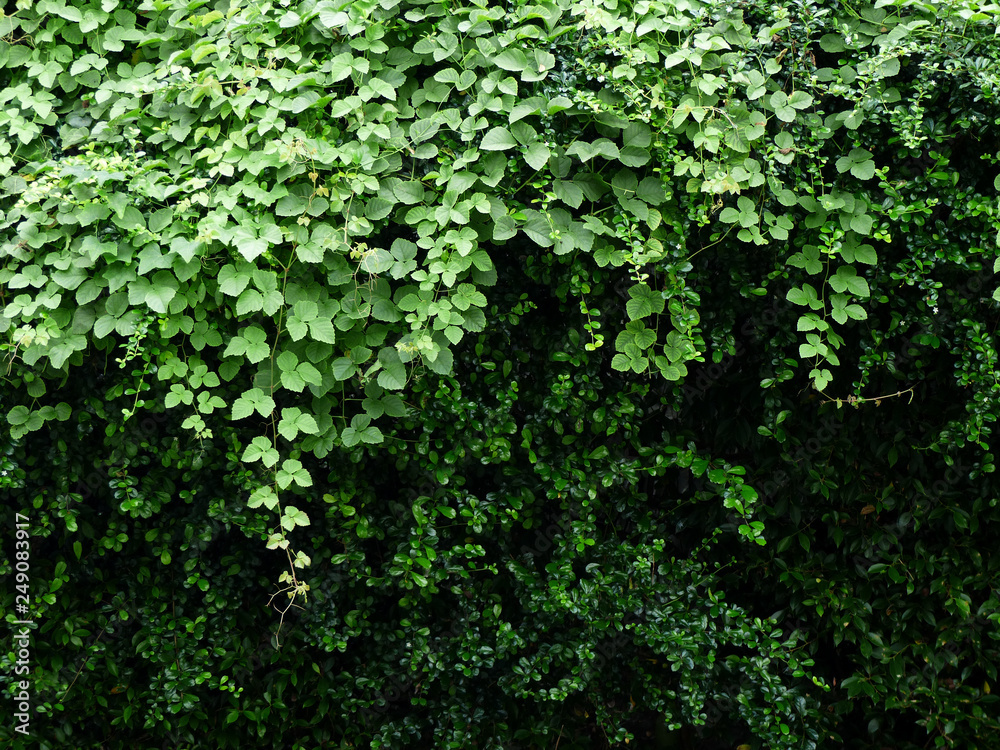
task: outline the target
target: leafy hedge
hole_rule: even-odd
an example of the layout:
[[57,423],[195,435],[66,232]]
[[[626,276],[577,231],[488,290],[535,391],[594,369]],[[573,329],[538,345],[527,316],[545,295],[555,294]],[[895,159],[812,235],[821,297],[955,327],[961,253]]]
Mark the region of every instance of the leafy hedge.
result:
[[[999,222],[996,6],[967,3],[796,4],[578,1],[503,4],[401,2],[22,2],[0,21],[0,204],[0,330],[5,357],[4,523],[30,516],[33,732],[41,747],[229,747],[252,741],[282,747],[608,747],[634,740],[666,746],[816,747],[823,739],[865,747],[987,747],[996,731],[997,556],[989,548],[997,517],[990,434],[998,412],[993,284]],[[17,554],[5,546],[0,569],[13,575]],[[2,684],[18,692],[9,652]]]

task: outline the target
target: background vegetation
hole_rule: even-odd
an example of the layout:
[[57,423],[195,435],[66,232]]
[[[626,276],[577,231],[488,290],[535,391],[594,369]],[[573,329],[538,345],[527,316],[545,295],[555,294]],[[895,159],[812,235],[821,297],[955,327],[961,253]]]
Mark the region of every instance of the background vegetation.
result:
[[[42,748],[347,747],[612,748],[997,747],[998,512],[992,432],[1000,408],[997,345],[999,5],[963,1],[849,3],[543,0],[539,2],[151,2],[20,0],[0,17],[0,336],[3,360],[0,486],[4,529],[23,513],[31,522],[29,576],[18,580],[14,541],[0,549],[7,623],[22,585],[31,589],[32,740],[10,732],[15,744]],[[5,696],[16,693],[13,648],[0,657]]]

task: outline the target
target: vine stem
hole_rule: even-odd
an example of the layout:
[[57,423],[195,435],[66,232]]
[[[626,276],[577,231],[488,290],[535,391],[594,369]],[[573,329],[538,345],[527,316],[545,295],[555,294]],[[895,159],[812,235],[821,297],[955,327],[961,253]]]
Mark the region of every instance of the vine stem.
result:
[[894,393],[873,397],[857,397],[851,395],[844,399],[838,398],[825,398],[823,403],[835,403],[839,409],[845,403],[849,404],[857,408],[862,404],[874,401],[877,407],[885,399],[902,396],[909,393],[910,397],[907,403],[911,403],[915,394],[915,386],[911,386],[910,388],[898,391]]

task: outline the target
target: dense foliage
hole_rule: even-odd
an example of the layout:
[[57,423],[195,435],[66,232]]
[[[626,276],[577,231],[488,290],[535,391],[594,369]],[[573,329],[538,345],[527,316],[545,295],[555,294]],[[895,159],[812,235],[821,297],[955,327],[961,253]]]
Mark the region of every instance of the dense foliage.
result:
[[[991,432],[1000,408],[994,286],[1000,226],[999,6],[950,0],[853,4],[595,0],[440,2],[19,0],[0,20],[0,337],[4,430],[0,449],[6,620],[31,619],[31,733],[39,747],[624,747],[996,747],[1000,617],[997,490]],[[15,646],[0,657],[6,694],[19,693]],[[15,514],[29,518],[29,544],[14,544]],[[30,613],[15,615],[16,597],[30,591]]]

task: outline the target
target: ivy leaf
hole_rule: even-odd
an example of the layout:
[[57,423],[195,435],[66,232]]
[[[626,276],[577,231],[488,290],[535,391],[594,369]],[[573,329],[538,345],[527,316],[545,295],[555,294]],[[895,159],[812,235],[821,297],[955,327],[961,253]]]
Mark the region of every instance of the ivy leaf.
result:
[[487,304],[487,300],[485,296],[471,284],[462,283],[456,288],[449,299],[456,308],[463,311],[467,310],[472,306],[483,307]]
[[513,72],[519,72],[524,70],[528,64],[528,59],[524,52],[519,49],[509,48],[493,58],[492,63],[501,69]]
[[196,408],[199,413],[206,414],[212,414],[216,408],[225,408],[226,404],[221,397],[213,395],[206,391],[200,391],[197,396],[197,401]]
[[850,228],[859,234],[866,235],[870,234],[873,224],[873,219],[870,214],[863,213],[853,215],[850,221]]
[[281,373],[280,378],[281,384],[286,388],[295,392],[300,393],[304,390],[306,383],[303,377],[299,374],[297,370],[289,370]]
[[21,426],[28,423],[32,413],[28,407],[21,405],[19,405],[10,410],[7,415],[7,419],[8,423],[14,426]]
[[357,371],[355,364],[349,357],[342,357],[333,361],[331,368],[335,378],[339,381],[346,380],[354,376]]
[[237,336],[232,339],[224,352],[222,356],[245,355],[250,362],[256,364],[269,356],[271,351],[266,339],[266,333],[259,326],[252,326],[244,330],[241,336]]
[[802,110],[811,106],[813,102],[813,96],[807,92],[800,90],[796,90],[788,98],[788,105],[798,110]]
[[566,149],[566,156],[577,156],[581,161],[586,162],[592,159],[601,153],[601,150],[596,143],[590,143],[586,141],[581,141],[577,140]]
[[268,247],[267,240],[259,237],[252,227],[245,226],[238,226],[233,230],[232,243],[245,260],[252,261],[266,251]]
[[394,191],[395,197],[402,203],[410,205],[414,205],[423,202],[425,191],[423,184],[415,180],[406,181],[400,182],[395,186]]
[[365,252],[360,265],[368,273],[374,275],[382,273],[389,269],[393,263],[393,259],[390,253],[382,248],[374,248]]
[[813,381],[814,388],[818,391],[822,392],[832,380],[832,375],[828,369],[821,369],[815,368],[809,372],[809,376]]
[[247,417],[256,410],[262,417],[266,418],[272,413],[276,406],[272,397],[266,394],[259,388],[254,388],[245,392],[234,402],[232,412],[232,419],[237,420]]
[[833,294],[830,299],[832,308],[831,315],[838,323],[843,324],[849,319],[859,320],[863,320],[867,319],[867,313],[862,307],[856,304],[849,304],[850,300],[848,296],[840,294]]
[[282,464],[281,468],[276,473],[275,480],[280,489],[286,489],[290,484],[294,483],[302,487],[307,487],[312,486],[312,479],[308,472],[302,465],[300,461],[293,459],[286,459]]
[[164,404],[166,408],[172,408],[181,403],[190,406],[193,402],[193,393],[182,385],[174,383],[171,387],[171,392],[167,394],[164,399]]
[[557,198],[573,208],[577,208],[582,204],[584,197],[582,189],[575,182],[562,180],[556,180],[553,184],[553,191]]
[[266,485],[254,491],[250,497],[247,504],[251,508],[256,508],[262,505],[269,510],[273,510],[277,507],[279,500],[270,485]]
[[400,390],[404,388],[406,383],[406,369],[394,347],[384,347],[379,351],[378,360],[382,367],[377,378],[377,384],[389,390]]
[[871,152],[861,148],[853,148],[849,154],[838,159],[836,165],[838,172],[843,173],[850,171],[851,174],[859,179],[866,180],[874,177],[875,171],[875,164],[871,157]]
[[664,309],[665,303],[662,294],[651,289],[644,283],[639,283],[632,286],[628,291],[631,298],[626,304],[626,310],[630,320],[634,320],[661,313]]
[[535,170],[539,170],[548,164],[551,154],[550,149],[541,143],[535,142],[528,147],[524,156],[525,161]]
[[435,358],[431,360],[424,354],[424,360],[430,370],[441,375],[451,375],[453,364],[453,354],[451,350],[443,345],[439,349]]
[[[285,506],[282,523],[289,532],[295,526],[310,526],[310,520],[305,512],[300,510],[294,506]],[[285,526],[285,518],[291,522],[292,527]]]
[[160,270],[150,280],[139,276],[129,287],[129,302],[133,305],[145,304],[153,311],[162,314],[166,314],[168,305],[175,295],[179,287],[178,281],[170,271]]
[[323,342],[331,345],[336,343],[336,333],[331,320],[327,318],[319,318],[308,323],[310,336],[317,341]]
[[301,362],[298,366],[296,372],[303,380],[308,385],[318,386],[322,384],[322,375],[315,366],[308,362]]
[[280,370],[284,372],[294,371],[298,363],[298,358],[292,351],[285,350],[277,357],[275,362]]
[[829,330],[830,326],[824,319],[819,317],[815,312],[808,312],[798,318],[796,328],[797,330],[802,332],[816,330]]
[[842,35],[837,33],[829,33],[822,36],[819,41],[821,47],[825,52],[832,53],[842,52],[847,48]]
[[341,436],[343,443],[346,447],[352,447],[362,442],[370,444],[377,444],[383,442],[383,435],[379,429],[371,424],[371,417],[366,414],[358,414],[353,417],[350,427],[345,428]]
[[307,335],[308,331],[308,325],[300,319],[291,314],[286,322],[286,328],[293,341],[299,341]]
[[494,127],[484,136],[480,144],[481,149],[487,151],[501,151],[508,150],[517,146],[517,142],[508,129],[501,127]]
[[796,111],[794,107],[790,105],[789,96],[782,91],[777,91],[772,94],[768,101],[769,106],[773,109],[777,118],[783,122],[792,123],[795,119],[796,115]]
[[815,310],[822,309],[824,303],[818,297],[816,289],[808,284],[803,284],[801,288],[793,288],[788,291],[786,295],[787,299],[794,304],[802,306],[808,306]]
[[278,426],[278,432],[289,441],[293,441],[299,432],[311,435],[316,435],[319,431],[319,427],[315,419],[312,415],[302,412],[298,407],[282,408],[282,416]]
[[250,463],[260,460],[266,468],[270,468],[276,464],[279,459],[278,451],[273,447],[269,439],[263,436],[257,436],[253,440],[246,448],[242,457],[242,461]]
[[788,264],[796,267],[803,268],[808,274],[813,275],[823,272],[824,266],[820,259],[820,249],[816,246],[810,245],[806,245],[801,252],[793,254],[788,260]]
[[641,320],[635,320],[628,323],[625,330],[616,339],[616,349],[623,350],[627,342],[631,343],[640,350],[645,350],[652,346],[656,340],[656,335],[654,331],[646,327]]
[[261,312],[264,307],[264,299],[262,294],[255,289],[246,289],[240,296],[237,302],[236,310],[238,315],[242,316],[257,312]]
[[719,219],[726,223],[738,223],[745,228],[751,227],[757,224],[759,220],[758,214],[756,210],[756,204],[750,199],[744,196],[739,196],[737,203],[737,208],[729,207],[725,208],[720,214]]
[[872,245],[868,244],[857,245],[850,241],[845,241],[840,253],[844,260],[850,263],[858,262],[874,266],[877,262],[877,254]]
[[220,291],[229,296],[233,296],[238,297],[243,291],[249,283],[251,276],[248,270],[240,272],[233,264],[227,264],[220,269],[218,278]]
[[866,298],[870,296],[870,290],[866,280],[862,277],[859,277],[856,270],[851,266],[843,266],[837,269],[837,274],[829,279],[830,286],[837,292],[841,293],[846,291],[859,297]]
[[377,94],[381,97],[392,101],[396,101],[396,89],[388,82],[379,78],[373,78],[368,81],[367,85]]

